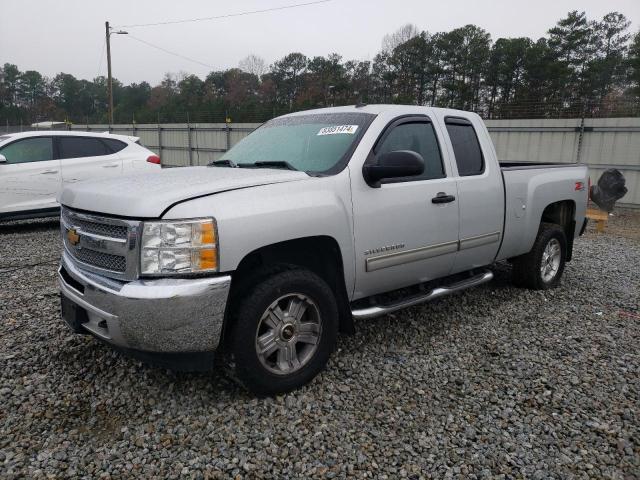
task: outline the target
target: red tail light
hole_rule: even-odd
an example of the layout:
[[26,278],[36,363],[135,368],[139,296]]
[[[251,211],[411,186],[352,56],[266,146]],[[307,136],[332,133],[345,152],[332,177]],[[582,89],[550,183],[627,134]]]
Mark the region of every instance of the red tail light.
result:
[[146,161],[153,164],[161,164],[161,160],[159,156],[155,155],[152,155],[148,157]]

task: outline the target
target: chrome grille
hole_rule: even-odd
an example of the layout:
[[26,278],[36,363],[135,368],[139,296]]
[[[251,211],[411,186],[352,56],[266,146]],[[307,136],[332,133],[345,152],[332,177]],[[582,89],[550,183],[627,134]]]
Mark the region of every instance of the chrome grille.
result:
[[84,232],[91,233],[107,237],[122,239],[127,239],[127,227],[118,225],[98,223],[78,218],[71,220],[71,216],[68,211],[65,211],[65,215],[67,223],[79,228]]
[[61,217],[61,230],[65,250],[70,258],[77,263],[79,267],[119,280],[132,280],[138,277],[138,248],[137,241],[140,222],[79,212],[63,207]]
[[113,255],[85,248],[74,251],[74,257],[82,262],[99,268],[122,273],[126,272],[126,260],[124,256]]

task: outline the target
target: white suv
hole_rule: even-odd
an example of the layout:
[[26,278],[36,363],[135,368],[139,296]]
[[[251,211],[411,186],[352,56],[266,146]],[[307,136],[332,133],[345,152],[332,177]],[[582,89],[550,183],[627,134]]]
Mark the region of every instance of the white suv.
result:
[[151,151],[137,143],[139,138],[105,133],[92,133],[69,131],[39,131],[0,135],[0,220],[31,218],[55,215],[60,211],[56,198],[63,187],[69,184],[90,179],[108,178],[139,171],[160,170],[160,158]]

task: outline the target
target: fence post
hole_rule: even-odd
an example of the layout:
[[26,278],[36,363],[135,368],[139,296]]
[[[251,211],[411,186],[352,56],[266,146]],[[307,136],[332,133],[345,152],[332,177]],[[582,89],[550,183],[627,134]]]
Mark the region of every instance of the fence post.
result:
[[137,129],[136,127],[135,116],[136,115],[132,114],[132,134],[135,138]]
[[226,151],[229,151],[230,147],[230,129],[229,124],[226,120],[228,119],[225,119],[226,137]]
[[158,142],[158,154],[162,160],[162,138],[160,120],[160,116],[158,112],[157,120],[157,124]]
[[580,163],[581,159],[582,147],[584,137],[585,127],[585,115],[583,114],[582,116],[580,125],[579,130],[579,134],[577,150],[576,157],[576,163]]
[[189,114],[187,111],[187,125],[188,147],[188,155],[189,165],[191,166],[193,165],[192,150],[192,145],[191,130]]

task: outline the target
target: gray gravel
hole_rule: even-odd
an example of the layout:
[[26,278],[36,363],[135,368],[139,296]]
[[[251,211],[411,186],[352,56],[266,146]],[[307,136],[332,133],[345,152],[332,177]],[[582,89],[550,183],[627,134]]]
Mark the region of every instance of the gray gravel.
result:
[[568,265],[562,287],[551,292],[531,292],[510,287],[508,265],[496,267],[497,279],[482,288],[379,319],[359,323],[356,336],[342,338],[326,372],[302,390],[277,398],[254,399],[221,375],[176,373],[140,364],[87,337],[71,335],[60,319],[53,263],[10,272],[6,266],[56,258],[59,246],[56,221],[37,221],[0,225],[0,332],[0,477],[173,478],[346,478],[604,478],[627,479],[640,477],[640,235],[640,212],[616,218],[623,228],[598,237],[592,230],[576,244],[575,261]]

